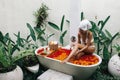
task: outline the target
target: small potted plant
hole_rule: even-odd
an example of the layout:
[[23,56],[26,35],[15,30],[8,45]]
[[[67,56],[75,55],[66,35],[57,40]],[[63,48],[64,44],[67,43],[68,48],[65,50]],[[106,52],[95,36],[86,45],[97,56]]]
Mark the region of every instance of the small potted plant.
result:
[[[23,74],[22,69],[18,66],[17,61],[21,60],[20,59],[33,53],[34,50],[33,49],[29,49],[21,50],[19,46],[18,47],[18,43],[16,43],[10,38],[9,33],[6,33],[4,36],[2,32],[0,32],[0,80],[9,80],[7,79],[12,80],[23,80]],[[19,37],[17,41],[21,40],[19,39]],[[17,54],[17,55],[14,54],[18,53]]]
[[34,53],[34,52],[37,47],[37,45],[33,43],[32,44],[32,40],[30,40],[30,36],[28,35],[26,39],[21,37],[20,34],[20,32],[17,33],[19,34],[14,34],[17,38],[16,42],[18,45],[16,46],[19,46],[21,51],[25,51],[24,50],[26,51],[27,50],[32,52],[26,54],[26,56],[25,56],[18,61],[17,63],[22,67],[24,67],[30,71],[30,72],[37,73],[39,69],[39,63],[37,58]]
[[118,44],[117,44],[113,47],[116,49],[117,53],[118,54],[114,54],[109,61],[108,65],[108,69],[111,74],[115,77],[118,77],[120,80],[120,45]]
[[16,45],[10,38],[8,33],[4,36],[0,31],[0,38],[1,36],[0,41],[0,80],[9,80],[7,79],[12,80],[23,80],[23,73],[21,69],[17,64],[16,66],[16,61],[19,59],[12,56],[14,52],[18,49],[16,46]]

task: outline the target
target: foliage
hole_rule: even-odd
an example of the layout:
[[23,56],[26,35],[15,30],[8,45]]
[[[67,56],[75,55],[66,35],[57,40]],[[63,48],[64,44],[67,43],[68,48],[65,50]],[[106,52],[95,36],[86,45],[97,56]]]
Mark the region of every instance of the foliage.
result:
[[[40,28],[34,27],[34,28],[28,23],[26,24],[28,29],[29,29],[29,32],[26,38],[22,38],[19,31],[18,34],[13,34],[15,35],[17,39],[16,42],[18,47],[20,47],[21,52],[25,50],[29,50],[33,51],[29,53],[29,56],[28,54],[24,57],[19,60],[21,61],[17,61],[18,65],[22,66],[23,67],[28,66],[32,66],[39,63],[37,58],[34,52],[35,52],[35,49],[39,47],[39,45],[37,41],[38,40],[42,43],[43,43],[42,45],[44,45],[44,43],[42,42],[45,41],[48,43],[48,39],[54,34],[49,35],[48,37],[44,37],[45,33],[45,29],[41,30]],[[21,55],[23,55],[22,53]]]
[[39,28],[43,27],[45,25],[45,21],[48,16],[48,13],[47,12],[49,9],[46,5],[42,3],[41,8],[40,6],[39,10],[37,10],[34,14],[34,15],[36,18],[36,27]]
[[39,45],[37,45],[37,41],[38,39],[41,43],[43,47],[45,43],[44,43],[45,41],[47,45],[48,43],[49,38],[50,38],[55,34],[53,33],[49,35],[45,35],[47,34],[45,32],[46,28],[43,28],[43,29],[35,27],[33,29],[32,26],[28,23],[27,22],[27,26],[30,32],[29,36],[30,36],[37,46]]
[[[17,38],[16,42],[18,47],[20,47],[21,52],[27,50],[31,51],[32,52],[27,52],[26,57],[25,55],[22,59],[21,57],[20,63],[19,61],[17,61],[18,65],[22,66],[26,66],[27,64],[27,66],[31,65],[29,66],[34,65],[38,63],[38,61],[34,53],[35,49],[39,47],[35,44],[31,42],[33,40],[30,40],[30,35],[28,35],[26,39],[25,39],[20,36],[20,32],[17,33],[19,34],[14,34]],[[20,54],[21,56],[24,54]]]
[[[10,38],[9,33],[6,33],[4,36],[2,32],[0,32],[0,38],[1,36],[0,41],[0,71],[3,72],[9,71],[13,69],[13,67],[14,69],[16,65],[16,61],[17,61],[21,58],[25,56],[30,55],[26,53],[30,53],[34,50],[29,50],[19,51],[20,50],[18,46],[18,44],[17,44]],[[17,51],[18,51],[20,52],[18,54],[20,55],[14,56],[12,55]]]
[[56,24],[52,22],[48,22],[49,25],[54,29],[60,32],[59,42],[63,45],[64,43],[64,39],[63,39],[65,36],[67,32],[67,30],[63,31],[64,21],[65,15],[63,15],[60,26],[59,26]]
[[[105,20],[101,20],[97,22],[99,23],[95,23],[94,21],[90,21],[92,25],[92,29],[91,30],[93,33],[95,43],[97,46],[97,54],[100,55],[101,55],[101,51],[102,52],[103,58],[104,60],[109,61],[110,58],[112,53],[112,45],[113,41],[119,34],[119,32],[118,32],[112,36],[112,34],[106,29],[102,29],[106,26],[105,25],[108,21],[110,17],[109,15]],[[106,31],[103,31],[104,30]]]
[[[113,49],[113,45],[112,47],[113,43],[113,41],[119,36],[119,32],[118,32],[113,35],[106,29],[104,29],[104,28],[106,24],[110,18],[110,16],[108,16],[105,20],[101,20],[97,22],[99,23],[95,23],[94,21],[90,21],[92,25],[92,27],[91,31],[93,34],[94,40],[96,47],[96,53],[102,57],[102,62],[100,66],[99,72],[97,74],[103,77],[102,73],[103,74],[106,75],[104,74],[109,74],[108,69],[108,65],[107,65],[109,60],[111,57]],[[81,14],[81,20],[83,20],[85,18],[83,12]],[[104,80],[108,79],[106,78],[107,79],[102,79]],[[113,80],[115,79],[110,79]],[[97,78],[96,80],[98,80]],[[101,74],[98,74],[99,73]]]

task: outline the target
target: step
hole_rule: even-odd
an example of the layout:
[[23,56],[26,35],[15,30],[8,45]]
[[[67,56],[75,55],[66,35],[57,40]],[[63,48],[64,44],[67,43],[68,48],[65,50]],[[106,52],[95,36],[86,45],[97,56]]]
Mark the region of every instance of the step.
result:
[[73,80],[73,77],[70,75],[59,72],[51,69],[49,69],[46,71],[37,78],[37,80]]

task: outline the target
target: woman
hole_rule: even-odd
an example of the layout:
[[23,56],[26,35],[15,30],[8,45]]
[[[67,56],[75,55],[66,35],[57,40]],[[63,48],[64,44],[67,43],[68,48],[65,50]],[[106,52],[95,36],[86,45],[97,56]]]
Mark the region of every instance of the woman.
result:
[[73,57],[77,59],[79,59],[82,55],[86,54],[90,54],[94,53],[95,49],[94,43],[93,40],[94,42],[93,36],[91,31],[89,31],[90,27],[91,29],[92,27],[91,23],[87,20],[85,19],[86,20],[82,20],[80,23],[78,35],[78,43],[76,43],[74,48],[70,54],[63,62],[63,63],[69,61],[70,58]]

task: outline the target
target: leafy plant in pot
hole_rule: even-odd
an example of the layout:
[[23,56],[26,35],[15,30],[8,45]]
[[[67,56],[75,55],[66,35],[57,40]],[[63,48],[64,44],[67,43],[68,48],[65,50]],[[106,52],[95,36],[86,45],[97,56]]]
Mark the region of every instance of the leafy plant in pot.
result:
[[[18,32],[18,34],[14,34],[17,37],[16,43],[17,43],[17,46],[19,46],[21,51],[28,50],[28,51],[32,51],[26,54],[27,55],[22,58],[19,61],[16,62],[23,68],[24,67],[27,68],[30,71],[35,73],[38,72],[38,69],[39,69],[38,61],[34,53],[34,51],[37,48],[37,45],[36,45],[32,43],[31,40],[28,39],[30,38],[30,35],[28,35],[26,39],[21,37],[20,32]],[[36,69],[32,70],[31,67],[33,67],[33,66],[37,66]],[[23,54],[20,54],[23,55]],[[29,69],[30,68],[30,69]]]
[[[7,79],[12,80],[23,80],[23,73],[20,67],[16,65],[16,61],[23,56],[18,56],[18,58],[12,56],[15,51],[19,49],[18,48],[15,43],[11,40],[8,33],[7,32],[4,36],[1,31],[0,34],[0,80],[9,80]],[[13,75],[12,77],[10,76]],[[16,75],[17,74],[19,75]],[[17,76],[14,76],[15,75]]]
[[48,44],[48,39],[53,35],[55,34],[51,34],[47,36],[49,37],[44,38],[44,36],[42,36],[46,33],[45,32],[44,33],[45,29],[41,30],[41,29],[36,27],[32,28],[32,26],[28,23],[26,24],[28,29],[29,29],[29,33],[26,38],[22,38],[20,32],[17,33],[19,34],[13,34],[15,35],[17,39],[16,43],[19,44],[17,46],[21,47],[21,50],[29,50],[33,51],[29,53],[30,54],[26,56],[21,59],[22,60],[18,62],[19,65],[26,68],[31,72],[36,73],[38,72],[40,68],[39,69],[40,66],[38,65],[40,65],[36,56],[34,53],[36,49],[37,47],[38,49],[39,43],[36,41],[41,41],[39,42],[46,41]]
[[115,77],[119,78],[120,80],[120,45],[118,44],[117,44],[113,46],[116,50],[117,52],[117,54],[114,54],[109,61],[108,65],[108,69],[111,74]]

